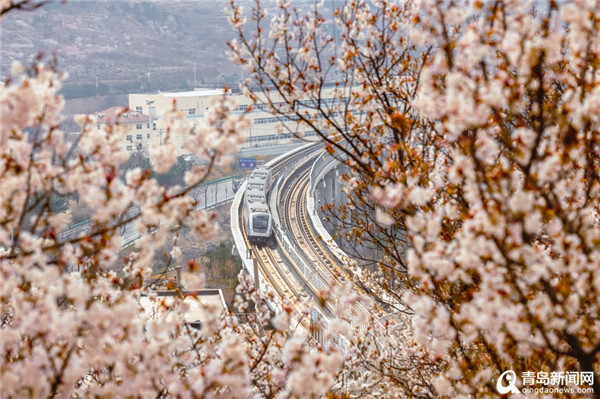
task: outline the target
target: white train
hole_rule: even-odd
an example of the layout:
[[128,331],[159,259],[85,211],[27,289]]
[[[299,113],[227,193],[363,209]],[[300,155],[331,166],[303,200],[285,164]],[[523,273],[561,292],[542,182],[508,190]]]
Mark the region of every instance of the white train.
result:
[[261,167],[254,170],[248,179],[248,183],[244,195],[244,208],[243,215],[245,228],[247,236],[251,244],[263,245],[267,243],[272,237],[273,232],[272,219],[268,205],[268,193],[271,183],[272,177],[270,168]]

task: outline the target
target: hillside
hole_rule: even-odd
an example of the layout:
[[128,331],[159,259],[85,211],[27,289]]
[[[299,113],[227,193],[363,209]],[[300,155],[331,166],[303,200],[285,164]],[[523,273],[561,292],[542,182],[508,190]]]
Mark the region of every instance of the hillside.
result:
[[194,67],[196,72],[196,84],[210,85],[239,79],[239,70],[228,61],[226,54],[226,42],[232,38],[232,32],[227,22],[227,1],[198,0],[196,1],[163,1],[153,2],[131,1],[71,1],[64,4],[59,2],[47,5],[34,12],[13,12],[0,23],[0,74],[6,77],[13,60],[30,61],[39,50],[49,54],[56,53],[60,69],[69,73],[64,93],[69,97],[79,97],[88,95],[125,93],[135,91],[156,90],[189,89],[194,86]]

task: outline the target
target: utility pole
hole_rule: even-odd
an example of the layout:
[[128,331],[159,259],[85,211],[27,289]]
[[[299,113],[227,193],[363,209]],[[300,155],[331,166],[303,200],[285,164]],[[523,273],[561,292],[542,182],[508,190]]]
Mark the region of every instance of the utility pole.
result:
[[151,106],[154,102],[156,100],[145,100],[148,107],[149,125],[149,137],[148,152],[149,156],[150,166],[152,166],[152,158],[151,151],[152,147],[153,131],[152,110],[152,106]]

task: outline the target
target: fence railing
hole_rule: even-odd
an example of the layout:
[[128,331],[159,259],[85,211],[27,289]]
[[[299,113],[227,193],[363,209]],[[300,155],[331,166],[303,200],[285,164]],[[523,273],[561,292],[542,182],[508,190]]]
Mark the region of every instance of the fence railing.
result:
[[[84,236],[93,232],[94,224],[92,220],[88,219],[72,225],[66,230],[58,234],[58,241],[64,241],[82,236]],[[204,203],[202,207],[198,207],[197,209],[211,209],[221,205],[230,201],[233,199],[234,194],[227,193],[224,199],[219,200],[216,194],[215,195],[216,201],[210,204]],[[196,190],[203,187],[207,187],[215,185],[235,179],[240,179],[243,175],[236,175],[215,179],[200,184]],[[140,209],[137,205],[129,208],[125,214],[125,218],[129,218],[140,213]],[[122,249],[130,245],[142,236],[138,234],[129,237],[125,239],[122,245]]]

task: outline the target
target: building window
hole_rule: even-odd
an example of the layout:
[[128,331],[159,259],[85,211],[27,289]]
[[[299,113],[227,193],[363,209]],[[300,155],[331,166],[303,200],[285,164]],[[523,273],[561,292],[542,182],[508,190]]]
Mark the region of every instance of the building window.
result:
[[188,111],[189,115],[194,115],[196,113],[196,109],[194,108],[190,108]]
[[142,106],[136,106],[136,112],[142,113]]
[[157,126],[155,122],[153,122],[153,130],[157,130]]
[[101,125],[99,124],[97,124],[97,129],[100,130],[101,129]]
[[142,138],[142,134],[137,134],[136,137],[137,140],[141,140]]
[[150,138],[150,134],[148,132],[147,136],[148,140]]
[[295,121],[299,120],[299,117],[294,115],[290,115],[292,116],[272,117],[262,118],[258,118],[254,119],[254,123],[255,125],[260,124],[266,124],[282,122]]
[[145,127],[149,129],[150,127],[150,123],[149,122],[145,125],[148,125]]
[[132,151],[132,147],[133,146],[129,145],[125,148],[127,148],[127,151]]
[[136,124],[136,128],[137,130],[141,130],[142,128],[142,124]]
[[130,142],[132,141],[132,135],[127,135],[126,138],[127,141]]

